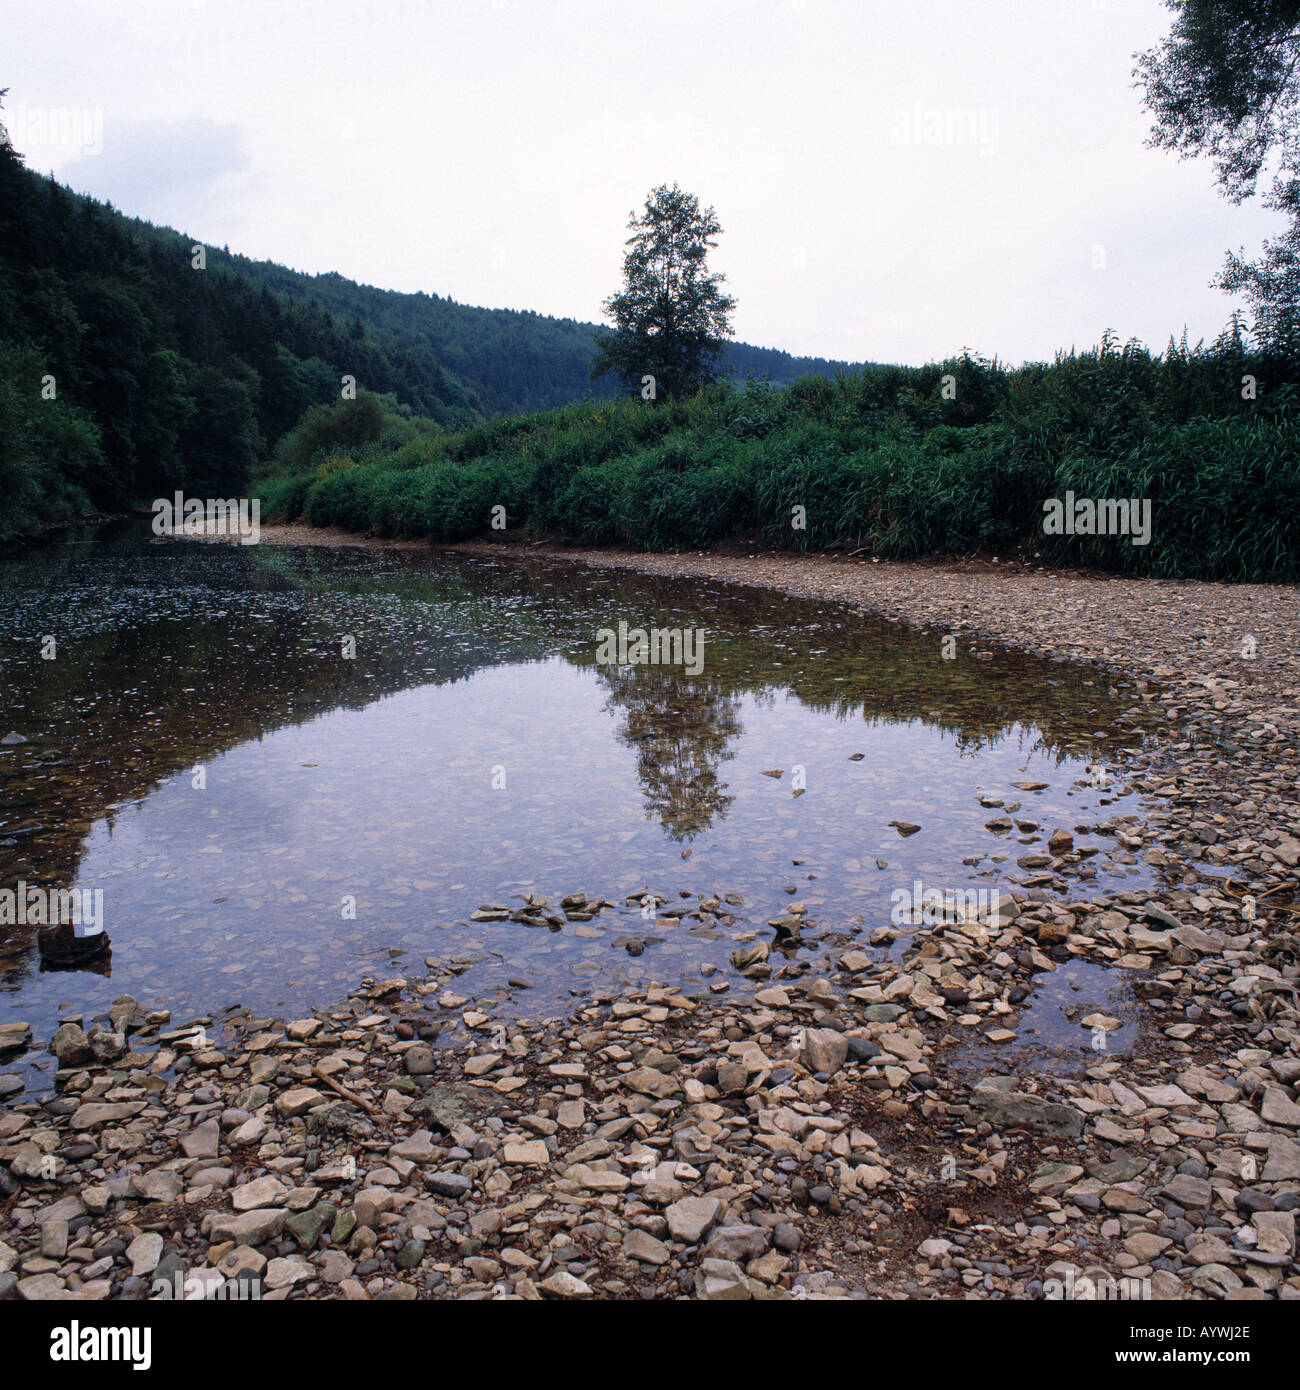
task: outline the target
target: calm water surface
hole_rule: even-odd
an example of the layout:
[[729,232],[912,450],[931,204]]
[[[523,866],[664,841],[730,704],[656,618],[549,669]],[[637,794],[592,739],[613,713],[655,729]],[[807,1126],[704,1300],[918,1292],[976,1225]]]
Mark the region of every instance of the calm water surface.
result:
[[[939,635],[919,635],[846,609],[708,582],[659,580],[547,560],[159,542],[134,523],[0,559],[0,736],[13,729],[29,742],[0,749],[0,883],[102,889],[112,973],[42,971],[30,928],[0,925],[0,1021],[26,1018],[43,1041],[60,1015],[96,1016],[121,992],[174,1010],[176,1021],[241,1005],[261,1014],[296,1016],[353,988],[363,975],[422,971],[424,956],[466,963],[461,989],[504,1016],[553,1017],[593,990],[650,979],[704,988],[701,966],[719,965],[797,900],[808,908],[801,960],[888,924],[896,890],[1013,887],[1036,875],[1016,860],[1044,852],[1048,834],[1143,810],[1140,801],[1094,787],[1083,769],[1094,758],[1116,766],[1139,741],[1104,682],[1085,670],[1016,657],[942,659]],[[704,671],[597,664],[598,631],[619,624],[704,629]],[[589,922],[552,927],[469,920],[477,908],[521,908],[526,893],[558,901],[577,890],[618,904]],[[1099,846],[1094,877],[1070,892],[1145,884],[1148,871],[1107,837],[1083,832],[1075,843]],[[634,901],[646,892],[689,907],[712,895],[734,895],[713,915],[647,921]],[[984,797],[1004,799],[1017,828],[993,833]]]

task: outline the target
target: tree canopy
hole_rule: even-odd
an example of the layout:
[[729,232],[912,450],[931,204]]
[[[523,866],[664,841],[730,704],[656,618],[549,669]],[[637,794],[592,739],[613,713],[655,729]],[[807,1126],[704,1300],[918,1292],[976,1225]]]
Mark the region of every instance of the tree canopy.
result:
[[1212,159],[1221,191],[1237,204],[1263,190],[1263,205],[1287,215],[1291,225],[1282,236],[1266,243],[1258,261],[1231,252],[1215,283],[1227,291],[1244,293],[1256,317],[1256,334],[1279,350],[1293,350],[1300,338],[1297,303],[1300,298],[1300,0],[1165,0],[1176,16],[1170,34],[1155,48],[1139,55],[1135,74],[1155,123],[1148,144],[1177,152],[1183,158],[1206,156]]
[[716,378],[727,340],[733,336],[730,316],[736,301],[722,289],[726,276],[708,269],[707,258],[722,230],[713,208],[701,208],[698,198],[674,185],[653,188],[641,216],[631,215],[624,267],[624,289],[606,300],[603,307],[615,330],[599,339],[591,371],[592,380],[613,372],[628,386],[641,388],[646,377],[653,378],[651,398],[687,396]]

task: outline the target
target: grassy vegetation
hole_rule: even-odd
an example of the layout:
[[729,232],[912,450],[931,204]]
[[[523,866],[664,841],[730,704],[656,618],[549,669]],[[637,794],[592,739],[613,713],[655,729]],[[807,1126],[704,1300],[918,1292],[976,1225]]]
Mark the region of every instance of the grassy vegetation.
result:
[[[832,379],[808,377],[787,388],[718,386],[687,399],[652,405],[636,399],[495,419],[456,433],[413,432],[399,441],[384,428],[364,445],[331,436],[327,421],[316,419],[310,466],[301,468],[302,448],[280,450],[281,467],[259,486],[265,515],[393,535],[456,541],[489,531],[492,507],[504,506],[508,526],[581,543],[672,551],[742,537],[801,550],[849,547],[899,559],[951,552],[1024,550],[1052,563],[1084,564],[1159,576],[1278,580],[1300,578],[1300,436],[1293,417],[1300,395],[1296,366],[1253,352],[1234,326],[1210,348],[1171,344],[1163,355],[1107,337],[1096,349],[1010,370],[971,354],[919,368],[874,367]],[[1043,535],[1043,501],[1070,491],[1078,497],[1152,499],[1151,543],[1135,547],[1128,538]]]

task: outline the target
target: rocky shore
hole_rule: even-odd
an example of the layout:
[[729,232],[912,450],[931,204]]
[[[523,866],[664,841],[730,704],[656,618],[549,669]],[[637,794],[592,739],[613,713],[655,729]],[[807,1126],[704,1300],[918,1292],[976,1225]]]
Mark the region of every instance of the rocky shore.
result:
[[[305,1019],[176,1020],[120,998],[106,1019],[69,1021],[47,1040],[14,1023],[0,1029],[0,1298],[524,1298],[1130,1298],[1227,1300],[1300,1299],[1295,1223],[1300,1203],[1300,756],[1300,596],[1294,588],[1152,583],[980,565],[907,566],[774,556],[579,555],[575,560],[749,583],[857,605],[959,638],[962,655],[989,641],[1097,663],[1135,679],[1133,718],[1160,715],[1165,731],[1122,772],[1156,809],[1116,832],[1156,872],[1159,888],[1066,902],[1046,884],[1015,893],[976,918],[950,913],[906,932],[882,922],[811,968],[779,949],[801,915],[738,946],[731,966],[692,985],[592,992],[563,1023],[503,1025],[457,989],[458,963],[429,956],[422,975],[361,980],[352,996]],[[1113,1017],[1087,1016],[1096,1060],[1076,1073],[971,1071],[953,1062],[966,1038],[1008,1044],[1036,987],[1075,958],[1124,974],[1143,1003],[1132,1056],[1107,1052]],[[60,1060],[55,1094],[29,1097],[4,1066],[30,1047],[49,1047]],[[1067,826],[1047,841],[1049,869],[1068,876],[1077,861]],[[602,900],[577,897],[535,909],[584,923]],[[694,898],[660,912],[717,913],[718,904]]]

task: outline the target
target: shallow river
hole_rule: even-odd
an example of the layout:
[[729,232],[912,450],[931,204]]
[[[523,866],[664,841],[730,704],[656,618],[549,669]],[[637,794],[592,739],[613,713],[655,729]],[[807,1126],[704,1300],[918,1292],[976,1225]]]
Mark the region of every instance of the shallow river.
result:
[[[431,957],[464,960],[463,990],[503,1016],[550,1017],[594,989],[650,979],[702,989],[728,976],[730,954],[799,902],[806,924],[791,959],[815,960],[830,945],[865,940],[913,890],[1004,889],[1035,880],[1048,835],[1059,826],[1098,851],[1078,892],[1148,883],[1146,868],[1089,827],[1142,805],[1094,783],[1085,764],[1119,765],[1140,736],[1115,720],[1118,704],[1091,672],[1011,655],[944,660],[939,634],[921,635],[846,609],[711,583],[661,580],[553,561],[388,551],[232,547],[156,539],[132,523],[0,558],[0,730],[28,740],[0,746],[0,883],[101,890],[111,970],[43,971],[30,925],[0,925],[0,1022],[26,1018],[44,1040],[59,1016],[94,1017],[122,992],[185,1019],[238,1006],[288,1018],[342,996],[366,974],[393,977]],[[600,664],[600,633],[620,625],[703,631],[703,667]],[[530,892],[563,924],[470,920],[480,908],[519,910]],[[586,922],[569,920],[559,900],[578,891],[616,903]],[[718,907],[676,923],[666,907],[697,908],[703,897]],[[646,917],[646,893],[665,900]]]

